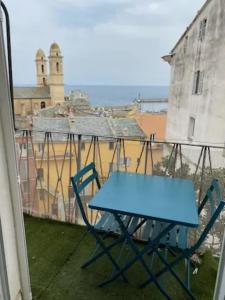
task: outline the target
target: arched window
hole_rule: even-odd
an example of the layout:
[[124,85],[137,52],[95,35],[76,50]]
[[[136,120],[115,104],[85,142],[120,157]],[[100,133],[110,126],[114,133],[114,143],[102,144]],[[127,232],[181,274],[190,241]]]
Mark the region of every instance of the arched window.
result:
[[43,77],[43,85],[46,85],[46,79],[47,78]]
[[42,63],[41,68],[42,74],[44,74],[44,65]]
[[41,109],[43,109],[47,106],[46,105],[45,101],[42,101],[41,104]]
[[57,61],[56,66],[56,71],[59,72],[59,63]]

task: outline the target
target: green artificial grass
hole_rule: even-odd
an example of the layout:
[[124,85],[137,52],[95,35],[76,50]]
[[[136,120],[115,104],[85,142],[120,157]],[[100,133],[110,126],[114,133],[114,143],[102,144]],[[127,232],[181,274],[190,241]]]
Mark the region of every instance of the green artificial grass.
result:
[[[31,281],[31,286],[33,295],[33,299],[48,300],[89,300],[96,299],[100,300],[123,299],[147,299],[156,300],[165,299],[156,287],[152,284],[144,289],[139,289],[138,285],[146,279],[146,274],[139,263],[135,264],[127,274],[129,280],[128,284],[119,279],[103,288],[99,288],[98,284],[105,280],[111,273],[111,264],[105,257],[98,260],[88,268],[83,271],[80,267],[86,260],[95,247],[95,241],[90,235],[86,233],[85,227],[67,224],[25,216],[25,223]],[[218,263],[208,251],[204,256],[202,264],[197,275],[192,276],[192,290],[197,299],[202,300],[212,300]],[[179,285],[170,275],[166,275],[160,281],[174,299],[189,299],[182,290]],[[178,272],[182,272],[183,264],[178,268]],[[158,262],[154,268],[160,268]]]

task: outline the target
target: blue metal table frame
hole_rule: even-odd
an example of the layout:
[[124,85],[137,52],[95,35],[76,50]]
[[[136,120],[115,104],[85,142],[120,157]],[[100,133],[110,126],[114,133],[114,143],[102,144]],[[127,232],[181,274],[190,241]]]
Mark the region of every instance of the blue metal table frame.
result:
[[[182,225],[190,227],[196,227],[199,225],[197,208],[193,183],[191,180],[177,179],[166,177],[142,175],[141,174],[121,172],[114,172],[109,178],[102,188],[90,202],[89,207],[94,209],[111,212],[114,216],[120,226],[122,235],[136,256],[128,262],[108,280],[101,284],[101,287],[116,279],[129,269],[136,261],[140,261],[148,275],[164,295],[167,299],[171,299],[163,287],[159,283],[156,277],[145,261],[143,257],[146,253],[157,251],[160,240],[172,229],[177,225]],[[121,220],[121,215],[128,215],[146,220],[151,219],[168,223],[168,226],[165,227],[154,240],[149,241],[141,251],[134,241]],[[168,271],[171,271],[164,261]],[[189,293],[188,289],[184,287],[187,291]]]

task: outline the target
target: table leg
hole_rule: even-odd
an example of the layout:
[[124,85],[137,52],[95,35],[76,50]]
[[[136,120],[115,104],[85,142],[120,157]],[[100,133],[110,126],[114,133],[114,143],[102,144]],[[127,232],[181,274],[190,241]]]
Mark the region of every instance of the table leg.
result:
[[143,255],[147,253],[153,245],[156,245],[164,235],[168,233],[175,225],[171,224],[166,227],[159,235],[155,240],[151,242],[141,251],[139,249],[136,245],[129,233],[127,231],[125,227],[118,214],[114,214],[115,218],[120,226],[121,230],[121,232],[127,241],[136,256],[122,268],[110,279],[102,283],[100,286],[103,286],[113,281],[130,268],[135,262],[139,260],[146,271],[152,280],[167,299],[171,299],[169,295],[166,292],[160,285],[157,280],[157,279],[154,274],[150,269],[143,258]]

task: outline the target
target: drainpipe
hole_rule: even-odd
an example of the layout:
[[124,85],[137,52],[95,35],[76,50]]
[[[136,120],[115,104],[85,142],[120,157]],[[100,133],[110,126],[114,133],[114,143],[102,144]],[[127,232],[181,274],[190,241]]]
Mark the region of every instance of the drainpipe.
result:
[[225,298],[225,234],[224,232],[223,244],[220,259],[219,267],[217,277],[216,286],[214,296],[214,300],[224,300]]
[[[1,107],[0,111],[1,133],[4,147],[6,171],[5,174],[7,177],[12,212],[13,216],[15,235],[16,247],[16,251],[18,259],[19,274],[21,287],[21,299],[26,300],[32,300],[30,285],[30,280],[28,266],[27,254],[25,236],[22,207],[20,190],[17,164],[15,146],[15,137],[12,107],[12,103],[10,97],[9,81],[8,78],[5,51],[3,32],[3,21],[2,10],[0,9],[0,107]],[[14,281],[12,277],[10,281]],[[1,8],[1,0],[0,1],[0,6]]]

